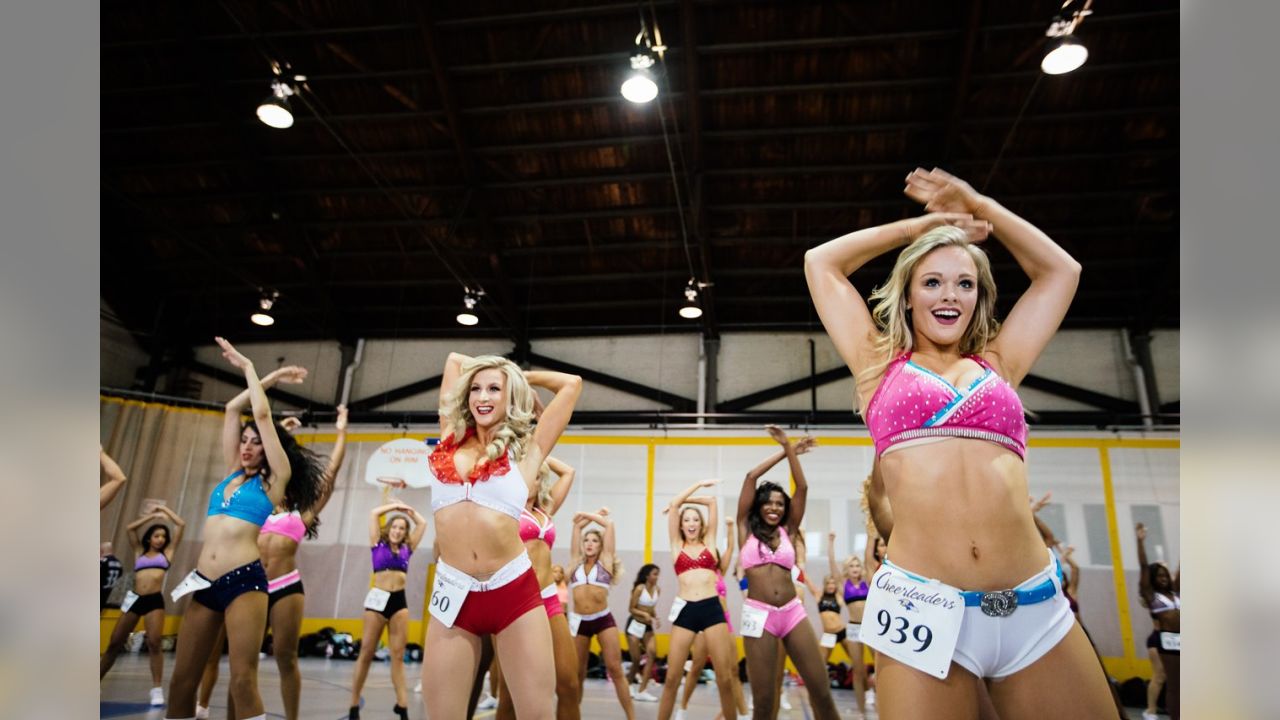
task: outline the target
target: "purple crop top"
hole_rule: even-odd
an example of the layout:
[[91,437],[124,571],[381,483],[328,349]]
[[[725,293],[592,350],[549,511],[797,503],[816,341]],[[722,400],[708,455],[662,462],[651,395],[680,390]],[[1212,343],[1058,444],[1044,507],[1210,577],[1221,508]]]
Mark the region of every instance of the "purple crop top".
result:
[[412,552],[407,545],[401,544],[398,553],[393,553],[387,543],[381,542],[372,547],[372,562],[374,573],[386,570],[395,570],[407,573],[410,556]]

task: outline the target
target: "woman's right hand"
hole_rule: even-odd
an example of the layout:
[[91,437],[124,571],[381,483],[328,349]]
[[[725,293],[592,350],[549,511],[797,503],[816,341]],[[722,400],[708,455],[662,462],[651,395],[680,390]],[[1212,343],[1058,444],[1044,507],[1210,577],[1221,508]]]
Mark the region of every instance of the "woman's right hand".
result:
[[926,171],[922,168],[917,168],[907,176],[904,192],[907,196],[925,206],[926,211],[974,213],[980,209],[985,198],[967,182],[938,168]]
[[299,366],[284,366],[274,371],[268,375],[275,383],[292,384],[300,384],[304,382],[307,377],[309,372],[306,368]]
[[243,370],[253,365],[252,361],[244,355],[235,349],[231,343],[222,337],[215,337],[215,341],[222,349],[223,357],[229,361],[235,368]]
[[1136,536],[1139,541],[1145,541],[1147,533],[1144,523],[1138,523],[1136,526]]

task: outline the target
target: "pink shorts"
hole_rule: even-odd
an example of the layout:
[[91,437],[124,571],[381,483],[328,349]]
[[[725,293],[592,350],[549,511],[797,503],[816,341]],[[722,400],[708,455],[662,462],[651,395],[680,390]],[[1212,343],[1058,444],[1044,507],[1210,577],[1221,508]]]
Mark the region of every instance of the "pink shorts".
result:
[[746,598],[744,603],[767,612],[768,616],[765,622],[764,630],[775,637],[781,638],[786,636],[797,626],[806,619],[806,612],[801,599],[797,596],[781,607],[772,606],[760,601]]
[[558,587],[553,583],[541,589],[541,593],[542,601],[548,618],[554,617],[555,615],[564,614],[564,610],[563,605],[556,591]]

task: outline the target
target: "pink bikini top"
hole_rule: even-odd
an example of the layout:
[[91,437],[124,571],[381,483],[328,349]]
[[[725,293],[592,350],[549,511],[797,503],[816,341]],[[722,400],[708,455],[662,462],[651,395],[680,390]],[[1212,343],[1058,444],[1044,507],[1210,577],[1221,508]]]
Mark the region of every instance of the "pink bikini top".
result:
[[268,516],[261,529],[259,534],[274,534],[287,537],[299,543],[303,540],[306,532],[306,527],[298,510],[285,513],[274,513]]
[[554,547],[555,537],[555,528],[554,521],[548,516],[544,515],[546,519],[545,526],[536,515],[525,508],[519,518],[519,534],[522,542],[538,539],[544,541],[549,548]]
[[983,374],[962,391],[938,375],[912,362],[907,351],[890,363],[880,384],[867,407],[865,419],[878,457],[897,443],[925,437],[957,437],[987,440],[1002,445],[1025,459],[1027,430],[1022,403],[1015,390],[997,374],[987,362],[977,355],[966,355],[984,368]]
[[752,533],[743,545],[740,554],[740,563],[744,570],[768,564],[778,565],[786,569],[794,568],[796,559],[794,546],[789,539],[786,529],[780,526],[778,529],[781,537],[777,550],[771,550],[766,544],[762,542]]

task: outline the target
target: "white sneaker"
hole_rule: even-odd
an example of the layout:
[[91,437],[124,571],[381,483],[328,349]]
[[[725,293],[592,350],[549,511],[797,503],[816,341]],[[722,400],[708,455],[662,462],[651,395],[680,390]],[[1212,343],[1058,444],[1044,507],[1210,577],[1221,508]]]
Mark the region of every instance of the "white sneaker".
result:
[[686,720],[685,713],[686,711],[683,709],[676,709],[674,713],[673,720]]
[[658,702],[659,698],[651,694],[647,691],[641,691],[634,694],[632,698],[642,702]]
[[787,694],[783,693],[780,700],[780,708],[784,710],[791,710],[792,707],[788,699]]
[[152,706],[164,706],[165,702],[162,687],[153,687],[150,691],[150,699],[149,704]]
[[631,699],[635,699],[637,695],[637,689],[638,685],[628,685]]
[[1142,713],[1142,720],[1158,720],[1158,716],[1157,714],[1146,712],[1145,709]]
[[498,702],[496,698],[492,696],[487,696],[477,704],[477,710],[486,710],[496,708]]
[[865,704],[869,707],[875,705],[875,693],[874,689],[867,689],[865,693]]
[[196,706],[195,716],[196,720],[208,720],[209,716],[209,708],[198,704]]
[[421,693],[422,691],[422,683],[420,680],[415,686],[413,691],[416,693]]

